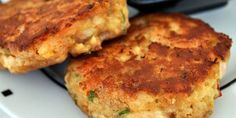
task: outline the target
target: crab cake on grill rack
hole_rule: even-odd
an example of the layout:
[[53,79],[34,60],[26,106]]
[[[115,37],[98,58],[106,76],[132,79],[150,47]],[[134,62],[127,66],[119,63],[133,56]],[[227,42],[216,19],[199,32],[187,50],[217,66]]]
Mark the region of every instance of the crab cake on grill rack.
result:
[[128,31],[128,34],[119,40],[115,40],[105,44],[103,50],[86,57],[82,57],[74,61],[68,68],[65,79],[67,88],[72,97],[80,108],[92,118],[117,118],[121,117],[126,118],[203,118],[208,117],[212,114],[214,105],[214,100],[221,95],[219,88],[219,79],[221,78],[230,54],[231,40],[228,36],[214,31],[210,26],[200,20],[190,18],[180,14],[171,14],[159,13],[136,17],[131,20],[131,27]]
[[96,50],[101,49],[101,42],[105,40],[113,38],[125,33],[129,25],[128,18],[128,14],[126,0],[11,0],[11,2],[4,4],[0,4],[0,65],[13,73],[22,73],[59,63],[65,60],[68,54],[69,53],[75,56],[84,53],[88,53]]

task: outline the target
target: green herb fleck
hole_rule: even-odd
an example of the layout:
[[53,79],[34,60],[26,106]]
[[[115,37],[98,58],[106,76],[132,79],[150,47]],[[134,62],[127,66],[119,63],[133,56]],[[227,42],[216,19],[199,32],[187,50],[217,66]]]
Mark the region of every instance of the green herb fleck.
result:
[[79,82],[81,79],[82,78],[80,74],[76,73],[73,73],[72,75],[74,80],[77,82]]
[[129,108],[125,108],[125,109],[119,112],[118,115],[121,116],[129,113],[130,112]]
[[74,77],[79,78],[80,78],[80,75],[76,73],[75,72]]
[[122,19],[122,23],[125,24],[126,20],[126,17],[123,11],[121,10]]
[[122,29],[123,27],[122,32],[125,33],[127,32],[126,21],[126,17],[123,11],[121,9],[122,21],[122,25],[123,23]]
[[90,92],[89,90],[88,96],[88,100],[92,102],[93,102],[93,101],[96,96],[96,95],[95,91],[91,90]]

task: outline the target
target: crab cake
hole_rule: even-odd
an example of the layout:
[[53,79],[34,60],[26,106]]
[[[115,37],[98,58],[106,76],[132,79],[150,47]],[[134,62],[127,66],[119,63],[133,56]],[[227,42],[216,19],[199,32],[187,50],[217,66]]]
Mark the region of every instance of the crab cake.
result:
[[216,32],[208,25],[200,20],[190,18],[180,14],[170,14],[158,13],[137,17],[131,20],[131,27],[128,31],[127,35],[104,45],[104,49],[86,57],[82,57],[74,61],[68,68],[65,79],[67,88],[72,97],[80,108],[92,118],[117,118],[121,117],[126,118],[205,118],[210,116],[213,110],[214,104],[214,99],[221,95],[219,88],[219,80],[222,76],[223,70],[230,56],[231,39],[226,35]]
[[126,0],[11,0],[11,2],[4,4],[0,4],[0,62],[1,66],[7,69],[13,73],[24,73],[36,69],[59,63],[65,60],[68,54],[69,53],[76,56],[82,53],[89,53],[96,50],[101,49],[101,42],[105,40],[113,38],[125,33],[128,26],[129,26]]

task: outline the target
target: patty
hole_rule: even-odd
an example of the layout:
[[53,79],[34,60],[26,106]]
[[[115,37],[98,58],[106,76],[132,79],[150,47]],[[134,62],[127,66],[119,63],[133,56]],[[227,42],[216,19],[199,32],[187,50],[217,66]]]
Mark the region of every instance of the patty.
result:
[[219,82],[230,55],[231,39],[225,34],[216,32],[207,24],[200,20],[191,18],[180,14],[172,13],[157,13],[136,17],[131,20],[131,25],[127,35],[116,40],[105,43],[102,50],[87,56],[80,57],[74,60],[69,66],[65,77],[66,85],[70,94],[80,108],[91,118],[182,118],[207,118],[212,114],[214,106],[214,100],[221,95],[219,88]]
[[128,19],[128,13],[126,0],[11,0],[11,2],[4,4],[0,4],[0,62],[1,66],[7,69],[13,73],[23,73],[40,68],[59,63],[65,60],[68,54],[72,54],[74,56],[84,53],[89,53],[93,51],[101,49],[101,42],[105,40],[113,38],[126,33],[129,24]]

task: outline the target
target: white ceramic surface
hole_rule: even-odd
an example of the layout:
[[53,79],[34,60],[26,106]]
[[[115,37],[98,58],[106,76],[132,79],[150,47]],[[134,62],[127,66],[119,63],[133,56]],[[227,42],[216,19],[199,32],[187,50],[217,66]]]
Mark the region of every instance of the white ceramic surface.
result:
[[[66,91],[54,83],[50,80],[43,74],[39,71],[35,71],[28,74],[22,75],[12,75],[5,71],[0,71],[0,92],[7,89],[11,89],[13,92],[13,96],[5,97],[0,93],[0,118],[10,118],[8,117],[17,118],[86,118],[86,116],[76,107]],[[236,39],[236,0],[231,0],[227,6],[225,7],[214,10],[196,14],[191,16],[193,17],[202,19],[207,22],[218,31],[223,32],[229,35],[232,39]],[[236,118],[236,83],[230,87],[224,90],[223,91],[223,96],[216,100],[215,111],[211,118]],[[221,83],[224,84],[236,77],[236,55],[236,51],[235,40],[231,52],[231,57],[229,66],[226,74]],[[8,114],[9,116],[5,115]]]

